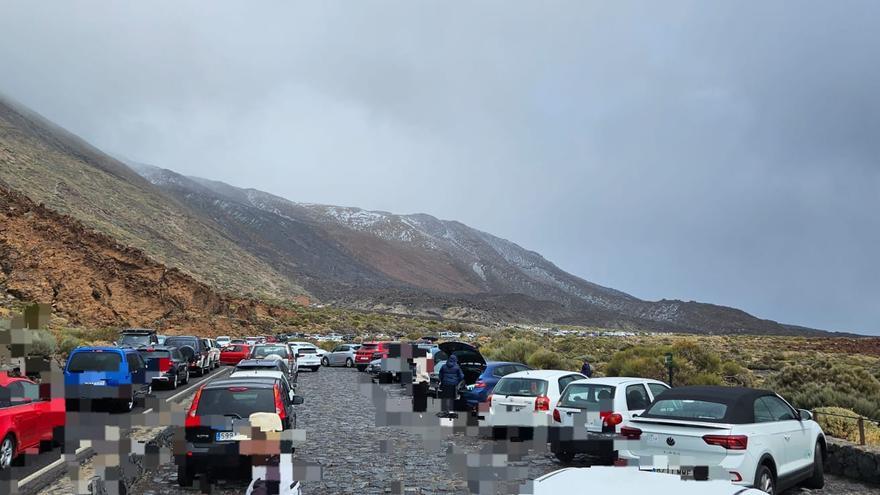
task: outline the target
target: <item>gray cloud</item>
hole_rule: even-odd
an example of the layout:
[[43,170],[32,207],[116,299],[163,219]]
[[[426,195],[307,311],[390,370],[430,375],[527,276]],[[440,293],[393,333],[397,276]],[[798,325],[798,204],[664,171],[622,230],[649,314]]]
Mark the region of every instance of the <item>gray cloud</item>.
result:
[[771,2],[719,5],[696,2],[486,2],[465,6],[439,2],[170,2],[78,2],[65,5],[6,1],[0,19],[0,89],[108,151],[175,170],[266,190],[295,200],[350,205],[401,212],[425,212],[462,221],[533,248],[576,275],[644,297],[694,299],[740,307],[763,317],[824,328],[880,333],[880,216],[880,64],[880,34],[874,25],[880,11],[877,2]]

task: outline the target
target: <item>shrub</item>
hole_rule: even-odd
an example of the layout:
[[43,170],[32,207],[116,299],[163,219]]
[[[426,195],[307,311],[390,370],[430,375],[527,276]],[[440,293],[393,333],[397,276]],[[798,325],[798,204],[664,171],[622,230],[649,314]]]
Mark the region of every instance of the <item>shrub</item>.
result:
[[[833,414],[856,417],[860,416],[853,411],[848,409],[837,407],[821,407],[814,410],[817,414],[817,421],[827,435],[848,440],[854,442],[859,442],[859,432],[857,420],[828,415]],[[867,444],[875,445],[880,444],[880,426],[873,422],[865,420],[865,438]]]
[[835,361],[827,360],[815,360],[808,365],[802,364],[788,365],[780,372],[767,379],[766,387],[777,392],[798,407],[808,409],[833,406],[846,408],[875,419],[880,409],[880,380],[863,367],[847,364],[839,364]]
[[564,358],[558,353],[543,349],[539,349],[531,354],[525,362],[534,369],[555,369],[559,370],[572,369],[577,369],[575,364],[574,368],[571,365],[572,361]]
[[52,356],[56,351],[57,346],[54,336],[49,332],[41,330],[37,330],[32,332],[32,343],[26,348],[26,354],[32,356]]
[[69,355],[72,350],[80,346],[84,345],[83,341],[76,337],[72,335],[63,335],[59,344],[58,349],[59,353],[66,357]]
[[507,342],[497,348],[490,348],[485,351],[484,355],[491,360],[516,362],[521,363],[527,363],[528,358],[539,349],[538,345],[530,341],[522,339],[515,339]]

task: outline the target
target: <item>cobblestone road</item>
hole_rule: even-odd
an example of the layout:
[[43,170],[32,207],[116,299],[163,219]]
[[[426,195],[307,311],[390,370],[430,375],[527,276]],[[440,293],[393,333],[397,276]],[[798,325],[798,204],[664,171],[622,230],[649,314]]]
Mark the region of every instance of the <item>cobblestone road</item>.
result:
[[[375,385],[366,380],[366,375],[353,370],[325,368],[316,373],[301,372],[298,392],[307,400],[298,410],[298,426],[307,432],[307,445],[297,448],[296,465],[304,473],[303,488],[306,495],[403,493],[410,494],[482,493],[516,493],[526,481],[561,467],[551,455],[538,449],[525,450],[525,444],[482,439],[475,428],[438,426],[439,421],[431,411],[421,416],[409,413],[410,403],[399,385]],[[178,489],[176,482],[176,469],[173,464],[166,464],[147,474],[131,491],[148,495],[192,494],[193,490]],[[880,490],[830,476],[824,490],[794,490],[785,495],[806,494],[876,495]],[[242,493],[246,483],[226,480],[213,492],[221,495]]]

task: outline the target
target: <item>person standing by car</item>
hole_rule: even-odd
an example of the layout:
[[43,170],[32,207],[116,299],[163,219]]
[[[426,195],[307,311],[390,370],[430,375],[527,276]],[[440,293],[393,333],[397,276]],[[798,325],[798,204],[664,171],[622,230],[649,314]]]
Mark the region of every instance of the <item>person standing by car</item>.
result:
[[459,365],[457,357],[453,353],[447,360],[439,371],[439,375],[441,387],[441,413],[437,414],[441,417],[456,417],[453,412],[458,384],[464,380],[464,374]]
[[580,373],[589,378],[593,377],[592,376],[592,369],[590,364],[588,360],[586,358],[583,362],[583,364]]

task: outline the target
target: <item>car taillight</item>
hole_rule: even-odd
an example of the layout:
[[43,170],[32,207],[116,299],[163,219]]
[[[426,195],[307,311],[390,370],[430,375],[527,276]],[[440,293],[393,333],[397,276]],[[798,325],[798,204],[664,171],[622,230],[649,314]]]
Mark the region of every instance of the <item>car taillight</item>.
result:
[[276,383],[274,386],[274,396],[276,413],[283,421],[286,417],[286,414],[283,403],[281,397],[281,392],[280,385]]
[[197,410],[199,402],[203,387],[200,387],[195,394],[194,398],[186,417],[185,422],[185,427],[195,427],[200,426],[200,419],[197,415]]
[[620,430],[620,434],[624,437],[629,440],[639,440],[643,430],[636,428],[623,426]]
[[550,405],[550,401],[548,397],[544,396],[540,396],[536,398],[535,405],[535,411],[549,411]]
[[159,358],[158,363],[160,373],[161,372],[165,372],[171,369],[171,359],[169,358]]
[[610,413],[604,417],[603,422],[606,426],[615,427],[623,422],[623,418],[621,414],[617,413]]
[[560,413],[558,409],[554,408],[553,413],[553,420],[556,422],[561,423],[561,417]]
[[729,450],[746,450],[748,443],[748,437],[744,435],[706,435],[701,438],[709,445],[714,445],[722,447]]
[[474,385],[475,388],[484,388],[487,386],[486,383],[481,380],[477,380]]

